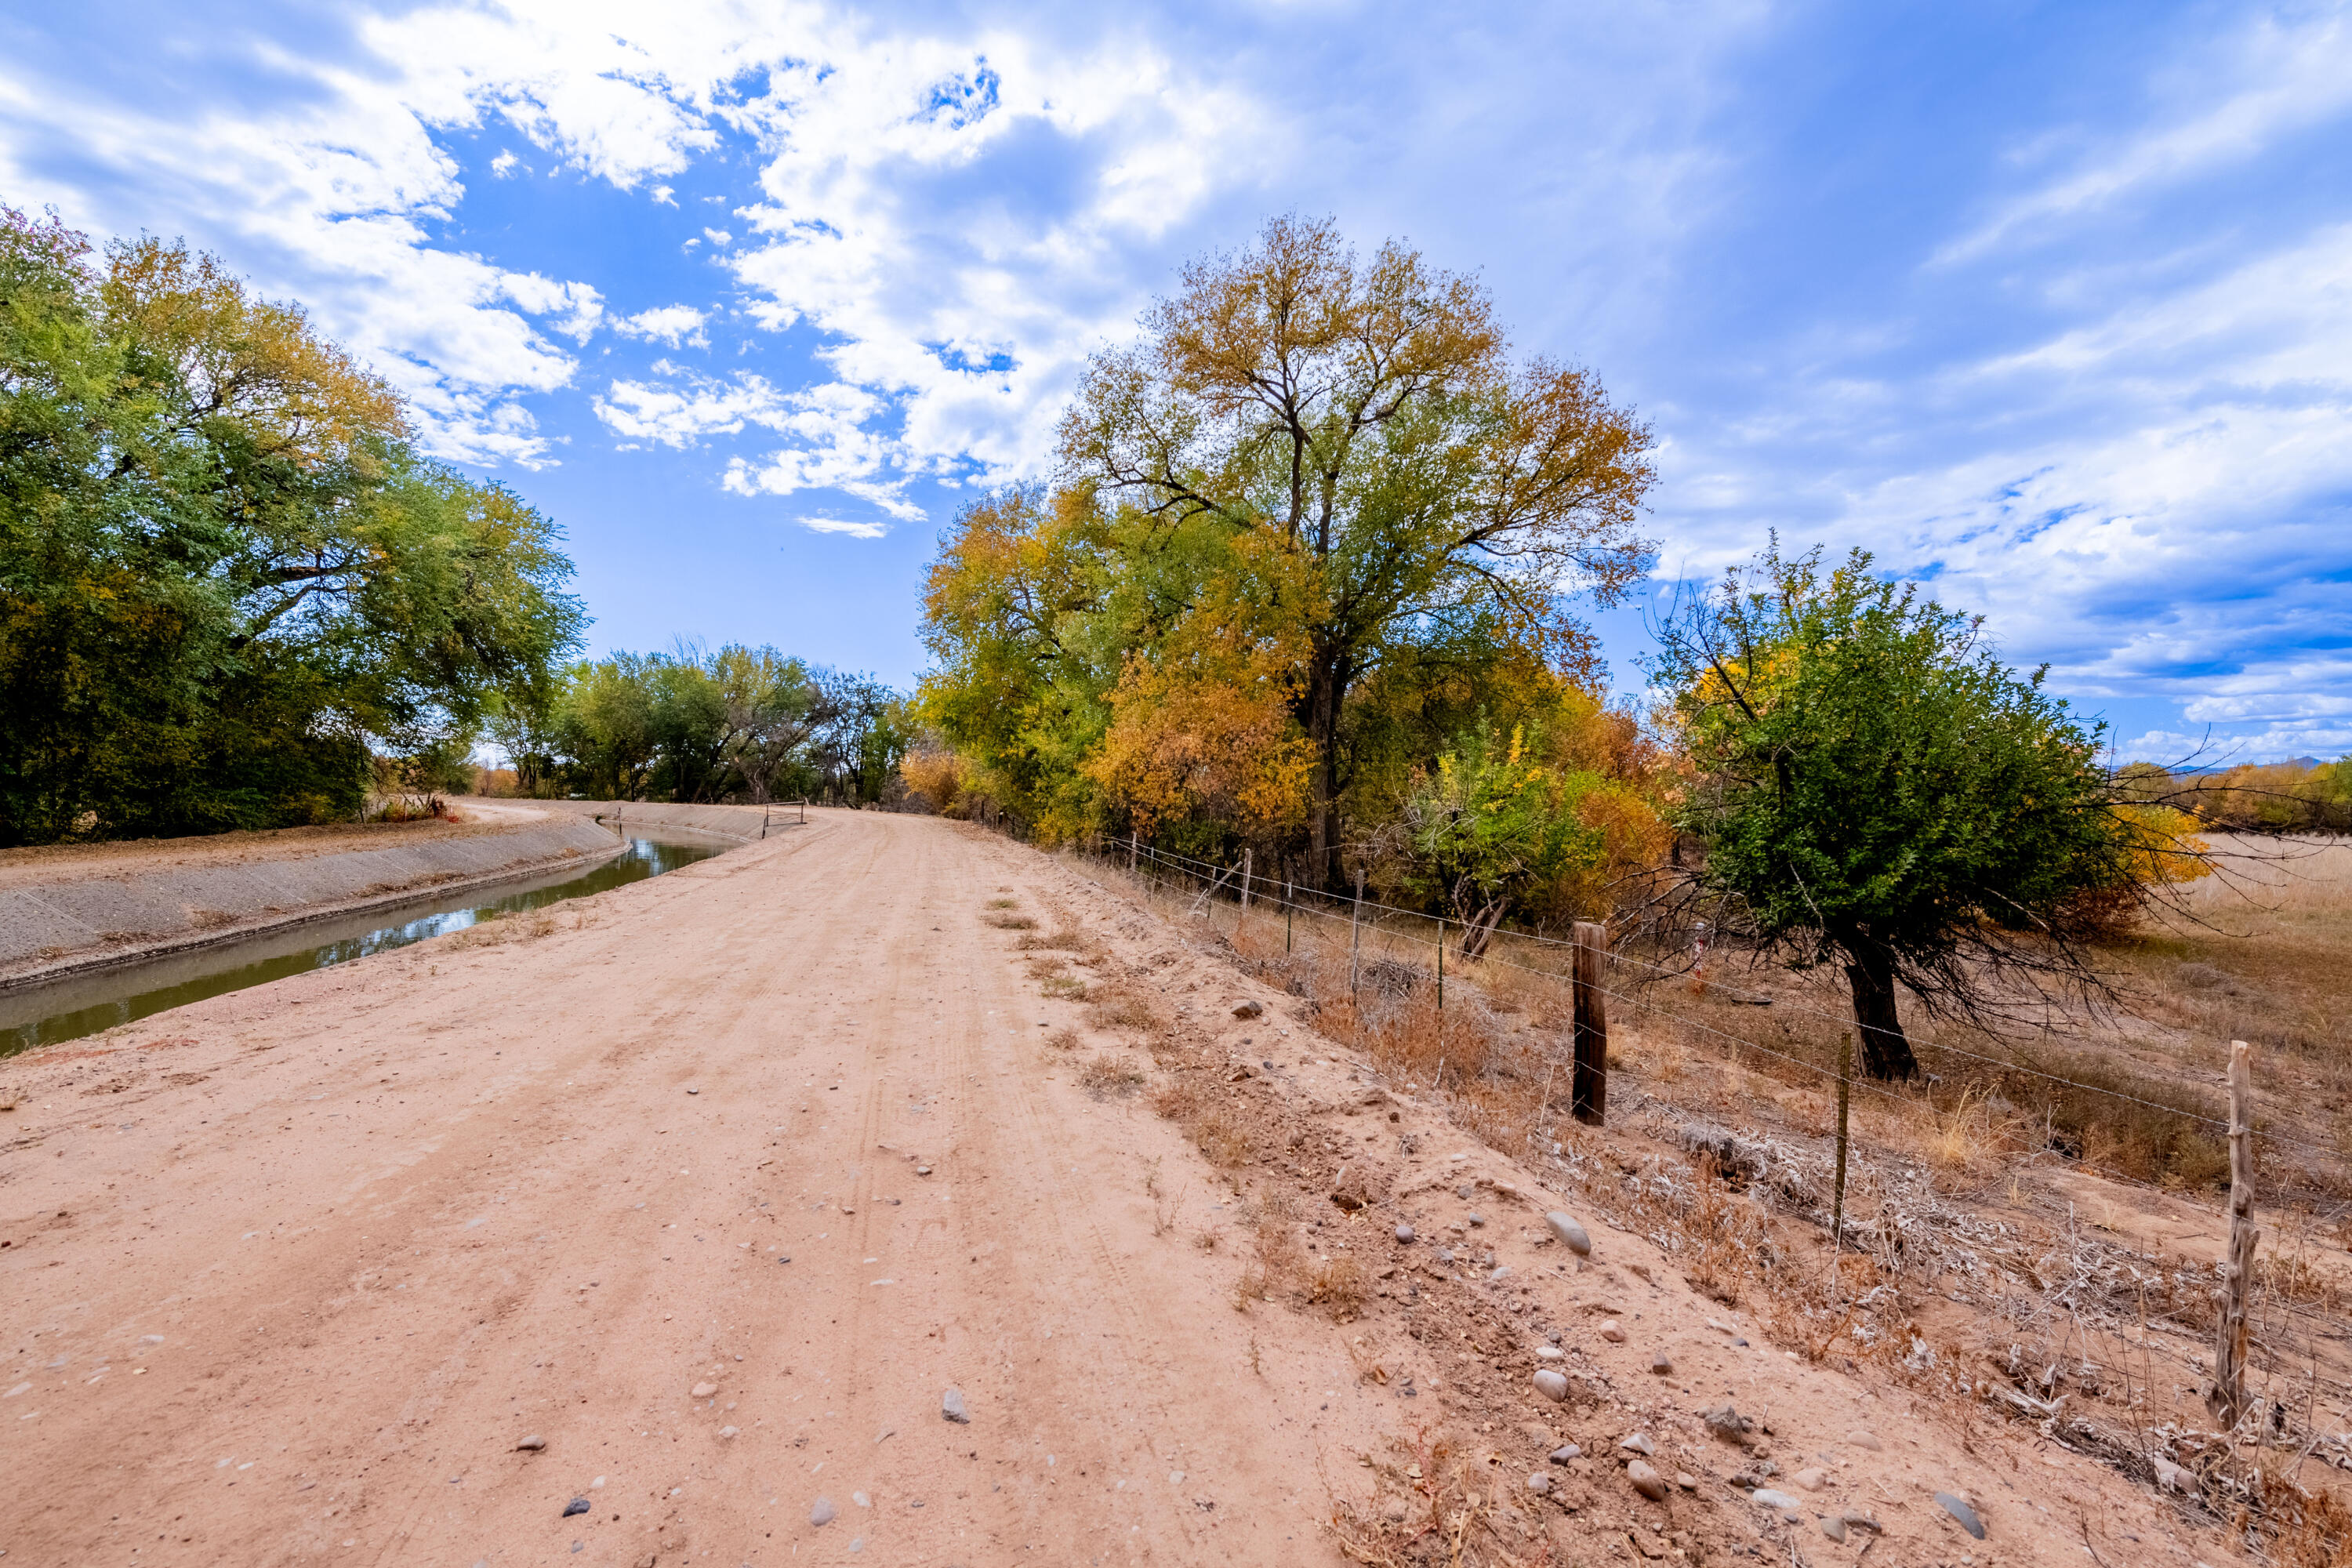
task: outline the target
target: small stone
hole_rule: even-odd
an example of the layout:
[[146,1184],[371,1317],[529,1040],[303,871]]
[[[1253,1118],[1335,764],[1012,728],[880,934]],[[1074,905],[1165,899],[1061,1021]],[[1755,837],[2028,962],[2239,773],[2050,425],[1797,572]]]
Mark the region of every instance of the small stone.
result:
[[1810,1491],[1821,1491],[1827,1484],[1830,1478],[1826,1469],[1819,1467],[1811,1467],[1795,1473],[1792,1479],[1796,1484]]
[[1411,1244],[1416,1239],[1416,1233],[1410,1224],[1399,1224],[1394,1230],[1394,1237],[1399,1244]]
[[1822,1518],[1819,1522],[1822,1533],[1832,1542],[1842,1543],[1848,1539],[1848,1529],[1843,1521],[1836,1518]]
[[932,1173],[932,1168],[927,1164],[920,1164],[915,1167],[915,1173],[919,1176],[927,1176]]
[[1973,1537],[1979,1540],[1986,1539],[1986,1527],[1969,1504],[1956,1495],[1939,1491],[1934,1494],[1934,1500],[1942,1507]]
[[543,1451],[547,1446],[546,1440],[543,1436],[533,1435],[525,1437],[515,1446],[516,1451],[529,1451],[535,1452]]
[[963,1395],[958,1388],[950,1387],[943,1394],[941,1410],[943,1419],[955,1424],[969,1424],[970,1418]]
[[688,1095],[698,1095],[699,1090],[698,1087],[688,1087],[686,1091]]
[[1528,1489],[1538,1495],[1548,1495],[1552,1489],[1552,1479],[1546,1472],[1536,1472],[1529,1476],[1527,1482]]
[[1882,1451],[1883,1445],[1874,1433],[1866,1429],[1857,1428],[1848,1434],[1846,1441],[1852,1446],[1872,1451]]
[[592,1505],[585,1497],[575,1497],[568,1502],[563,1511],[562,1517],[570,1517],[588,1512]]
[[1720,1439],[1743,1447],[1750,1446],[1755,1424],[1752,1418],[1740,1415],[1728,1402],[1705,1411],[1701,1418],[1711,1433]]
[[836,1516],[835,1507],[829,1498],[820,1496],[814,1501],[809,1517],[812,1526],[822,1527],[833,1521]]
[[1481,1227],[1486,1223],[1482,1215],[1474,1211],[1467,1215],[1466,1218],[1469,1225],[1474,1227]]
[[1840,1512],[1836,1517],[1840,1522],[1851,1528],[1865,1530],[1874,1533],[1880,1532],[1883,1528],[1875,1517],[1862,1510],[1847,1509]]
[[1619,1449],[1648,1457],[1655,1455],[1655,1446],[1646,1433],[1636,1432],[1621,1440]]
[[1451,1248],[1442,1247],[1437,1249],[1436,1256],[1437,1261],[1443,1264],[1451,1264],[1454,1260],[1454,1255]]
[[1801,1505],[1793,1496],[1772,1489],[1759,1489],[1750,1493],[1750,1500],[1755,1503],[1793,1515],[1801,1512]]
[[1652,1373],[1659,1375],[1671,1375],[1675,1369],[1674,1363],[1669,1356],[1663,1350],[1654,1353],[1650,1367]]
[[1663,1501],[1667,1495],[1668,1486],[1664,1477],[1643,1459],[1635,1459],[1629,1463],[1626,1472],[1628,1481],[1640,1495],[1652,1501]]
[[1582,1452],[1579,1445],[1572,1443],[1566,1443],[1552,1450],[1549,1456],[1549,1461],[1554,1464],[1564,1465],[1580,1457]]
[[1244,1020],[1252,1020],[1262,1016],[1264,1013],[1263,1005],[1254,1000],[1245,1000],[1233,1007],[1233,1017]]
[[721,1428],[718,1435],[722,1439],[731,1439],[739,1435],[739,1428],[730,1425]]
[[690,1397],[698,1400],[709,1398],[718,1392],[717,1384],[708,1382],[702,1382],[694,1385],[690,1392]]
[[1612,1343],[1623,1343],[1626,1338],[1624,1331],[1616,1320],[1612,1319],[1603,1321],[1597,1331],[1602,1339]]
[[1569,1381],[1563,1373],[1549,1368],[1542,1368],[1534,1373],[1533,1381],[1537,1392],[1555,1402],[1565,1402],[1569,1394]]
[[1548,1361],[1561,1361],[1566,1353],[1554,1345],[1546,1344],[1537,1347],[1535,1353],[1539,1360]]
[[1696,1477],[1685,1471],[1678,1471],[1675,1478],[1676,1485],[1685,1492],[1696,1492],[1698,1484]]
[[1565,1213],[1554,1211],[1546,1215],[1547,1225],[1556,1237],[1572,1252],[1580,1257],[1589,1256],[1591,1250],[1591,1244],[1588,1234],[1579,1222]]

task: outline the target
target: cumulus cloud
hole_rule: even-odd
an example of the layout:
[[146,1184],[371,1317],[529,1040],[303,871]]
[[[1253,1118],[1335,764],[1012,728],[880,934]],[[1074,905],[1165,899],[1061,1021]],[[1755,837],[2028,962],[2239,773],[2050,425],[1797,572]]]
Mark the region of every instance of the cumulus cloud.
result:
[[705,328],[707,317],[701,310],[682,303],[646,310],[632,316],[614,318],[612,324],[615,331],[625,336],[665,342],[674,348],[688,342],[700,346],[709,346]]

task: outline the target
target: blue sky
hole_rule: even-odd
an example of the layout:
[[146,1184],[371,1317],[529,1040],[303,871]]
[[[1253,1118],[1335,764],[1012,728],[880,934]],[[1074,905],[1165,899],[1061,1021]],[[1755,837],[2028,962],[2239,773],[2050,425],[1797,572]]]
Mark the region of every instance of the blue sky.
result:
[[[1661,578],[1712,574],[1764,540],[1861,545],[1988,619],[2004,651],[2113,722],[2124,754],[2267,757],[2352,751],[2352,5],[1599,3],[1576,5],[832,6],[827,5],[180,6],[91,0],[0,19],[0,195],[103,236],[153,229],[219,252],[268,293],[297,298],[408,394],[435,450],[514,485],[566,527],[600,648],[749,639],[905,682],[921,668],[914,601],[937,531],[980,485],[1047,471],[1053,419],[1089,351],[1123,337],[1187,256],[1244,243],[1270,213],[1332,214],[1366,247],[1393,235],[1487,282],[1520,349],[1587,363],[1659,431]],[[1639,613],[1602,618],[1620,684],[1634,685]]]

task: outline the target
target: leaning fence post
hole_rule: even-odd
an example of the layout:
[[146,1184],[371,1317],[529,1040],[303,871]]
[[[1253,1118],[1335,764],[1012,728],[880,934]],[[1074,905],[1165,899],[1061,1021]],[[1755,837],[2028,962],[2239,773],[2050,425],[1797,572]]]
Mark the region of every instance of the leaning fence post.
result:
[[1292,921],[1295,900],[1295,885],[1286,881],[1285,888],[1286,954],[1292,952]]
[[2208,1405],[2224,1432],[2234,1429],[2245,1413],[2244,1372],[2248,1351],[2246,1304],[2259,1231],[2252,1222],[2253,1176],[2251,1138],[2251,1046],[2245,1041],[2231,1041],[2229,1069],[2231,1195],[2229,1244],[2222,1263],[2212,1384],[2206,1395]]
[[1577,1121],[1594,1126],[1605,1125],[1607,1089],[1607,1017],[1600,977],[1600,960],[1607,941],[1605,926],[1579,921],[1573,927],[1573,1064],[1571,1084],[1571,1111]]
[[1240,910],[1242,916],[1245,918],[1250,904],[1250,892],[1254,850],[1245,846],[1242,875],[1242,886],[1240,900]]
[[1443,1013],[1444,998],[1444,919],[1439,916],[1437,922],[1436,947],[1436,1005],[1439,1011]]
[[1132,831],[1130,835],[1129,869],[1131,876],[1135,873],[1137,863],[1137,837]]

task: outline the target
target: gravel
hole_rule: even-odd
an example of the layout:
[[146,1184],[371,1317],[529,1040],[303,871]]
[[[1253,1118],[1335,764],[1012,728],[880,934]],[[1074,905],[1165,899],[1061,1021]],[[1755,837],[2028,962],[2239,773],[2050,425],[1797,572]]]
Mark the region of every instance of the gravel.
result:
[[1536,1372],[1533,1376],[1533,1383],[1537,1392],[1555,1402],[1565,1402],[1569,1393],[1569,1383],[1565,1374],[1546,1367]]
[[592,1506],[589,1500],[583,1497],[575,1497],[568,1502],[562,1516],[566,1518],[587,1513]]
[[1394,1230],[1395,1240],[1401,1244],[1412,1244],[1416,1238],[1416,1234],[1412,1226],[1408,1224],[1399,1224]]
[[957,1424],[969,1424],[970,1417],[963,1394],[958,1388],[949,1387],[942,1396],[941,1413],[944,1420]]
[[1973,1537],[1979,1540],[1985,1539],[1987,1532],[1985,1525],[1973,1509],[1963,1500],[1950,1493],[1939,1491],[1934,1494],[1934,1500],[1942,1507]]
[[1663,1501],[1668,1494],[1668,1484],[1664,1477],[1643,1459],[1635,1459],[1629,1463],[1626,1473],[1628,1481],[1641,1496],[1654,1501]]
[[811,1526],[822,1527],[832,1522],[836,1516],[836,1508],[828,1497],[819,1496],[813,1504],[809,1517]]

